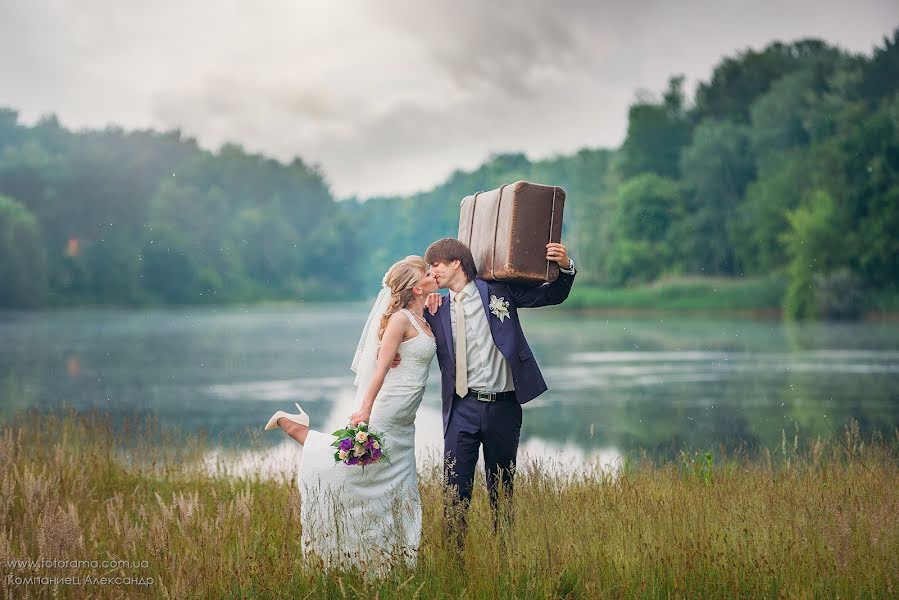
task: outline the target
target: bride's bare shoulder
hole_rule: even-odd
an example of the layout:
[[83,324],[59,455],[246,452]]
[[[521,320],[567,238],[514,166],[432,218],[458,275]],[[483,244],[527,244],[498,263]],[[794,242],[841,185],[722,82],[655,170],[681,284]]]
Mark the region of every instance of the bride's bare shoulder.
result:
[[403,328],[410,327],[411,325],[409,317],[405,314],[403,310],[399,310],[392,314],[388,320],[387,327],[390,328]]

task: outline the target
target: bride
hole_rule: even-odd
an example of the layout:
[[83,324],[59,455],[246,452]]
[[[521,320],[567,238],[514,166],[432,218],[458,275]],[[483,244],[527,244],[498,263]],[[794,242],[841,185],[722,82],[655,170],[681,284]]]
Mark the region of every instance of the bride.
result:
[[[266,430],[279,427],[304,447],[298,485],[301,497],[301,545],[304,556],[312,554],[321,558],[325,566],[356,566],[365,571],[383,571],[400,558],[414,565],[421,536],[421,508],[414,450],[415,416],[424,392],[431,362],[436,352],[434,337],[423,315],[426,298],[438,288],[422,256],[409,256],[391,266],[384,278],[382,289],[365,325],[352,365],[356,377],[358,410],[349,417],[350,424],[368,423],[370,431],[384,434],[384,446],[389,458],[364,467],[335,462],[332,434],[309,429],[309,417],[297,404],[298,416],[277,410],[266,426]],[[400,364],[391,369],[396,353],[400,356]]]

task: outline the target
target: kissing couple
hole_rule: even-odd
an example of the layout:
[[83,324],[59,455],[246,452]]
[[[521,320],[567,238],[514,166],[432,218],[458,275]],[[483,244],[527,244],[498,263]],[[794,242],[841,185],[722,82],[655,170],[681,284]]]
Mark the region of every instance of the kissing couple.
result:
[[414,566],[421,537],[422,514],[415,457],[415,417],[425,390],[431,361],[437,356],[441,374],[444,447],[445,515],[448,533],[461,550],[465,529],[465,516],[471,497],[479,451],[483,445],[487,488],[498,528],[501,496],[511,502],[522,418],[522,406],[548,389],[519,322],[518,309],[561,304],[568,297],[576,272],[564,244],[547,243],[546,260],[558,262],[560,274],[553,283],[523,284],[480,280],[470,249],[458,239],[446,238],[433,242],[422,256],[409,256],[391,266],[383,280],[383,286],[365,324],[352,365],[356,378],[358,409],[349,418],[350,425],[367,424],[369,431],[382,433],[388,458],[362,468],[335,461],[334,435],[310,429],[308,415],[297,405],[300,414],[274,413],[265,429],[278,427],[304,447],[298,484],[301,496],[301,545],[304,556],[317,556],[325,566],[357,567],[364,572],[384,573],[399,559]]

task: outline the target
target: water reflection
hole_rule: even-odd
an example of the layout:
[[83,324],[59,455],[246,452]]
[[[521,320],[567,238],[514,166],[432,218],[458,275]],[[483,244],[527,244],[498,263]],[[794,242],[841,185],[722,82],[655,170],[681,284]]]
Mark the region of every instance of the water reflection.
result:
[[[659,317],[603,318],[543,309],[523,312],[524,327],[551,390],[525,406],[521,453],[537,459],[552,458],[563,465],[619,461],[621,456],[641,449],[660,458],[675,457],[681,449],[756,450],[780,445],[781,433],[799,431],[800,443],[838,431],[850,419],[858,420],[864,434],[877,430],[891,437],[899,421],[899,323],[782,324],[776,321]],[[51,411],[64,403],[78,409],[101,408],[115,416],[155,414],[162,423],[208,433],[224,454],[247,450],[252,432],[281,459],[245,456],[247,463],[284,463],[288,472],[299,464],[296,444],[277,433],[261,434],[261,427],[275,409],[291,410],[295,400],[313,417],[314,427],[327,431],[339,428],[354,409],[349,364],[368,307],[361,305],[267,308],[209,308],[135,311],[119,310],[79,310],[48,313],[0,312],[0,419],[32,406]],[[417,447],[421,456],[440,448],[441,433],[439,379],[435,363],[418,419]]]
[[[296,475],[301,467],[302,447],[278,430],[271,435],[279,440],[274,447],[258,450],[244,450],[222,447],[216,448],[209,452],[205,459],[208,472],[224,472],[245,475],[251,473],[257,473],[266,478],[285,481]],[[588,464],[596,471],[613,474],[621,467],[622,457],[616,448],[600,448],[586,449],[573,443],[560,444],[534,437],[523,442],[519,450],[519,459],[523,468],[536,464],[550,469],[560,475],[573,475],[582,471]],[[422,470],[439,462],[443,451],[442,436],[442,413],[438,405],[432,402],[421,406],[416,416],[416,434],[415,443],[417,463]],[[332,408],[325,418],[319,418],[314,414],[310,414],[310,427],[327,432],[335,431],[345,425],[348,417],[355,409],[355,394],[349,391],[347,386],[339,386],[341,391],[337,393]],[[284,381],[272,388],[258,386],[251,388],[258,392],[267,391],[282,394]],[[352,380],[348,379],[346,383],[351,386]],[[228,389],[229,395],[234,390]]]

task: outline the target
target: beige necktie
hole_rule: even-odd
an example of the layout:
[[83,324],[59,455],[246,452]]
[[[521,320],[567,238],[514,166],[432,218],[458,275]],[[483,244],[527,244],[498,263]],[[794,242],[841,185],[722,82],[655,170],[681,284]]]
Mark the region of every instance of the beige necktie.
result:
[[460,291],[453,299],[453,308],[455,312],[455,335],[456,341],[455,348],[456,366],[455,389],[459,397],[463,397],[468,393],[467,372],[467,353],[465,320],[463,306],[463,301],[468,294]]

